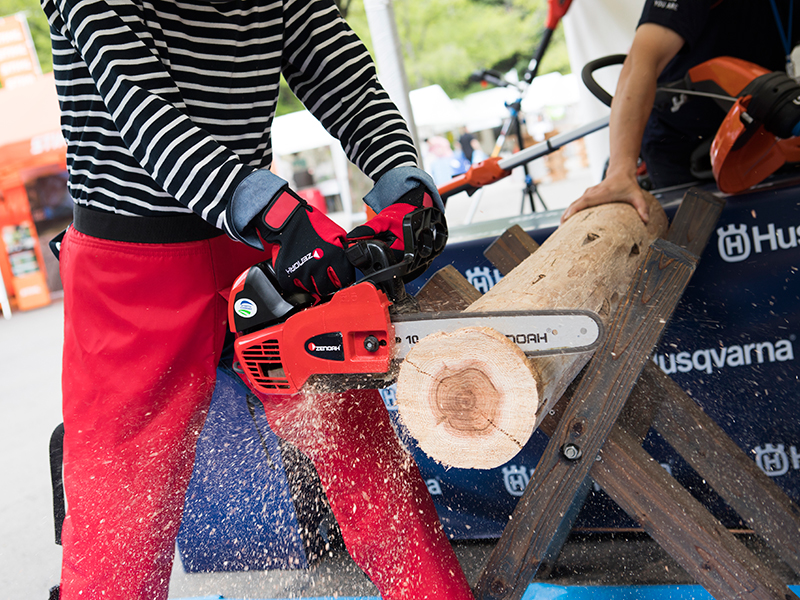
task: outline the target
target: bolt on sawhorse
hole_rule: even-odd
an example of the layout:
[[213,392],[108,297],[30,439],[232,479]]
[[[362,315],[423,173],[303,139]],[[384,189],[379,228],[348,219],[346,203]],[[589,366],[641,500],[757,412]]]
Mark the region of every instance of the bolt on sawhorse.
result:
[[[475,592],[477,600],[519,600],[540,567],[559,554],[592,479],[701,585],[717,600],[737,598],[796,599],[795,594],[640,446],[651,426],[706,480],[795,573],[800,574],[800,510],[714,422],[649,357],[685,289],[725,203],[712,194],[693,188],[687,192],[665,239],[658,239],[651,247],[607,331],[607,336],[582,375],[539,427],[551,438],[525,491],[478,581]],[[417,295],[422,309],[441,310],[437,299],[447,298],[447,309],[464,308],[481,295],[450,267],[438,272]],[[505,274],[535,249],[536,244],[517,226],[500,237],[484,254]]]

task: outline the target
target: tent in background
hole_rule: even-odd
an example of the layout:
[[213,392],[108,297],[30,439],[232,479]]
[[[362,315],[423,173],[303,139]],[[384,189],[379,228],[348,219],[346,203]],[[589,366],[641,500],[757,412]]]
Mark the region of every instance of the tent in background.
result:
[[409,96],[420,140],[424,140],[432,136],[441,134],[463,125],[463,118],[461,114],[461,108],[458,102],[451,99],[440,85],[436,84],[410,91]]

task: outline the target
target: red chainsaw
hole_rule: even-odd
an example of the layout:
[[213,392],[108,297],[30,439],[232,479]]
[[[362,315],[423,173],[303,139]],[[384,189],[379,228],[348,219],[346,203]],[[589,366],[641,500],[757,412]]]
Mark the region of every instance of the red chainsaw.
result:
[[592,351],[600,342],[604,326],[595,313],[581,310],[517,311],[484,313],[440,312],[406,312],[415,301],[406,292],[404,284],[420,275],[443,249],[447,238],[447,230],[442,212],[434,208],[420,208],[404,218],[404,258],[397,262],[386,244],[378,240],[360,240],[346,249],[346,257],[364,276],[356,283],[338,291],[321,303],[313,306],[310,295],[282,293],[269,260],[246,270],[234,283],[229,300],[229,319],[231,330],[236,334],[234,367],[255,391],[267,394],[295,394],[308,382],[325,385],[326,391],[341,391],[357,387],[381,388],[389,385],[396,375],[398,365],[419,340],[433,332],[454,330],[469,326],[492,327],[513,341],[529,356]]

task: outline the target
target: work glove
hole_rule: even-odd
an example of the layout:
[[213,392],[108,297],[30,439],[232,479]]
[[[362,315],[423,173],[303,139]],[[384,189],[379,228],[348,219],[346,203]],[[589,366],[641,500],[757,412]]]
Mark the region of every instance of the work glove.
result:
[[362,225],[356,227],[347,234],[347,242],[352,243],[360,240],[375,239],[382,241],[388,245],[394,255],[395,262],[400,262],[403,258],[406,250],[404,242],[403,227],[403,219],[410,213],[420,208],[434,207],[432,198],[424,187],[420,186],[407,192],[394,203],[383,209],[374,217]]
[[343,287],[350,285],[355,279],[355,271],[345,255],[343,245],[346,232],[326,216],[314,208],[285,185],[255,220],[256,229],[265,245],[273,245],[273,266],[281,288],[287,292],[303,291],[312,295],[316,302]]

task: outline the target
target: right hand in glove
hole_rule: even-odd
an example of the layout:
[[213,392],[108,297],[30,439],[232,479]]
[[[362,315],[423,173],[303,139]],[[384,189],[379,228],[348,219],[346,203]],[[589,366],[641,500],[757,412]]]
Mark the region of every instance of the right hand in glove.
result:
[[285,186],[258,216],[255,221],[256,229],[265,245],[278,245],[273,250],[273,265],[280,285],[286,292],[303,291],[311,294],[317,301],[352,283],[355,279],[355,271],[345,255],[343,244],[346,232],[323,214],[314,208]]
[[386,243],[394,253],[396,262],[403,260],[405,249],[404,240],[403,223],[405,216],[423,207],[433,207],[433,200],[425,188],[420,186],[406,193],[367,222],[351,230],[347,235],[348,243],[368,239],[377,239]]

